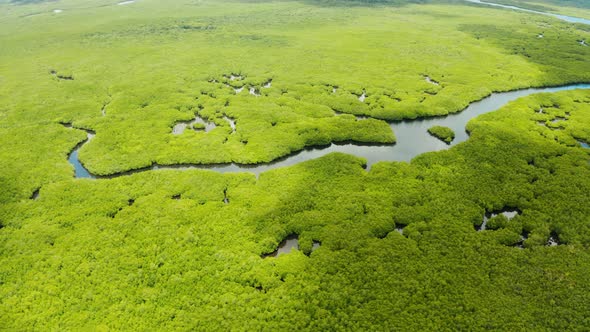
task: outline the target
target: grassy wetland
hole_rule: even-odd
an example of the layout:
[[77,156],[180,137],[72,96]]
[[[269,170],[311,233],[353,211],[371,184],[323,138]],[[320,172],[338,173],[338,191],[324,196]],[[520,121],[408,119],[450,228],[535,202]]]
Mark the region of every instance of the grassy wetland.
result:
[[[590,26],[565,22],[551,17],[456,1],[386,1],[377,3],[349,1],[138,1],[121,3],[112,0],[12,1],[0,1],[0,288],[0,330],[426,330],[501,330],[554,331],[590,329],[590,99],[589,89],[533,94],[510,102],[467,123],[468,139],[435,152],[422,153],[409,161],[385,161],[373,164],[355,155],[338,153],[254,174],[247,167],[277,161],[308,149],[343,143],[365,149],[403,145],[392,124],[446,117],[495,92],[590,82]],[[153,166],[230,165],[240,165],[234,172],[194,169],[149,169]],[[545,0],[534,5],[574,12],[577,1]],[[69,160],[74,158],[96,179],[81,179]],[[442,126],[435,131],[443,138],[463,134]]]

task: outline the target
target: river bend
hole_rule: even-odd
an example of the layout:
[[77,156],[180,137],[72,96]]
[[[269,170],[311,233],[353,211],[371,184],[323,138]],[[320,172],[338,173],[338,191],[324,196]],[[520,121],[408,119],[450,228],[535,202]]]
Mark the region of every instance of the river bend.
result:
[[[159,165],[155,164],[150,167],[107,176],[104,178],[111,178],[150,170],[165,169],[204,169],[222,172],[249,172],[257,175],[271,169],[292,165],[309,160],[318,158],[333,152],[346,153],[367,159],[368,170],[375,163],[382,161],[409,161],[422,153],[443,150],[467,140],[468,136],[465,127],[468,121],[478,116],[498,109],[516,99],[536,93],[550,93],[567,90],[582,89],[590,89],[590,84],[573,84],[558,87],[538,88],[532,88],[492,94],[484,99],[472,103],[463,111],[442,117],[427,118],[389,123],[398,141],[391,145],[364,145],[352,143],[342,144],[333,144],[323,147],[311,147],[269,163],[246,165],[233,163],[225,164],[197,165]],[[98,178],[83,167],[78,157],[78,150],[94,136],[94,132],[88,132],[88,139],[79,145],[73,150],[68,159],[75,169],[75,178]],[[430,135],[426,130],[435,125],[445,126],[454,130],[456,135],[451,144],[447,144]]]

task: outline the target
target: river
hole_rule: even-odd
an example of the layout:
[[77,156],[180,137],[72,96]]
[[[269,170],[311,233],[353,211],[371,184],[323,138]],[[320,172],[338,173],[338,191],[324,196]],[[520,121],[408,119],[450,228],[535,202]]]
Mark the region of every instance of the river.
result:
[[586,24],[590,25],[590,20],[582,18],[563,15],[551,13],[532,10],[509,5],[505,5],[489,2],[484,2],[480,0],[465,0],[465,1],[473,3],[508,9],[516,10],[531,13],[545,15],[560,19],[567,22],[574,23]]
[[[590,89],[590,84],[573,84],[558,87],[540,88],[532,88],[492,94],[484,99],[472,103],[461,112],[444,116],[389,123],[397,138],[397,143],[389,145],[364,145],[352,143],[342,144],[333,144],[323,147],[311,147],[282,158],[270,163],[247,165],[231,163],[227,164],[197,165],[159,165],[155,164],[150,167],[107,176],[106,179],[150,170],[165,169],[206,169],[221,172],[249,172],[257,175],[271,169],[292,165],[309,160],[318,158],[333,152],[342,152],[367,159],[367,170],[375,163],[382,161],[409,161],[422,153],[443,150],[467,140],[469,136],[465,129],[468,121],[482,114],[497,110],[509,102],[522,97],[537,93],[550,93],[567,90],[582,89]],[[97,178],[82,165],[77,157],[79,149],[94,136],[94,132],[88,131],[88,139],[73,150],[68,159],[76,171],[75,178]],[[430,135],[426,130],[435,125],[445,126],[454,130],[456,135],[451,144],[447,144]]]

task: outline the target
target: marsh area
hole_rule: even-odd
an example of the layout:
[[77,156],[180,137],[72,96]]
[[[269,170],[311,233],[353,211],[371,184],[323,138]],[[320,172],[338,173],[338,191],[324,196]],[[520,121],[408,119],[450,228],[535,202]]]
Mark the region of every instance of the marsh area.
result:
[[34,1],[0,0],[0,300],[0,330],[189,331],[424,331],[589,331],[590,293],[590,82],[590,30],[582,17],[590,17],[590,3],[578,0],[496,0],[502,6],[451,0],[312,0],[308,1],[188,0],[153,1],[79,0]]
[[[532,88],[493,94],[481,100],[470,104],[466,109],[461,112],[441,117],[425,118],[390,123],[390,127],[397,137],[396,143],[389,145],[346,143],[333,143],[328,146],[311,147],[280,158],[274,162],[250,165],[243,164],[199,165],[158,165],[138,170],[129,170],[120,174],[114,174],[107,176],[111,178],[120,175],[128,175],[143,171],[162,169],[175,169],[179,170],[198,169],[203,169],[221,172],[247,172],[257,174],[276,168],[289,166],[317,158],[335,152],[345,153],[366,159],[366,169],[369,170],[374,163],[385,161],[409,161],[420,154],[447,149],[468,139],[468,134],[465,128],[467,123],[473,118],[499,109],[512,101],[522,97],[537,93],[548,93],[579,89],[590,89],[590,84],[575,84],[558,87],[542,88]],[[449,144],[444,143],[429,134],[427,129],[433,126],[445,126],[453,129],[457,137]],[[173,129],[173,134],[178,135],[182,134],[186,128],[192,128],[195,123],[203,123],[205,133],[217,127],[214,123],[207,122],[197,115],[193,121],[177,123]],[[78,146],[70,155],[68,161],[74,166],[76,178],[95,178],[85,168],[78,158],[78,151],[84,144]],[[230,118],[225,117],[234,132],[236,127],[234,122]],[[83,143],[90,142],[91,137],[89,133],[89,139]]]

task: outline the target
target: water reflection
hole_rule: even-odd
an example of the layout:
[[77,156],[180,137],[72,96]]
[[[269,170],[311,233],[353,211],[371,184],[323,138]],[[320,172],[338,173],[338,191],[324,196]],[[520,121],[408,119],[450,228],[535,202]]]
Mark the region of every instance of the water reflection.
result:
[[95,176],[90,173],[82,164],[79,160],[78,155],[79,150],[84,144],[88,142],[95,136],[94,132],[90,131],[86,131],[87,133],[87,139],[77,145],[77,146],[71,153],[68,158],[68,161],[74,166],[75,172],[75,178],[95,178]]
[[278,249],[272,253],[264,256],[265,257],[277,257],[283,254],[285,254],[289,253],[293,250],[298,250],[299,248],[298,235],[290,235],[284,240],[280,243]]
[[488,213],[484,214],[482,223],[478,228],[477,226],[475,230],[482,231],[486,230],[487,224],[489,220],[501,214],[509,220],[511,220],[515,217],[520,214],[520,211],[519,211],[515,209],[508,209],[502,211],[498,213]]
[[175,136],[184,133],[185,129],[190,128],[197,130],[204,130],[206,133],[216,128],[215,123],[206,121],[197,114],[194,119],[190,121],[183,121],[179,122],[173,126],[172,132]]

